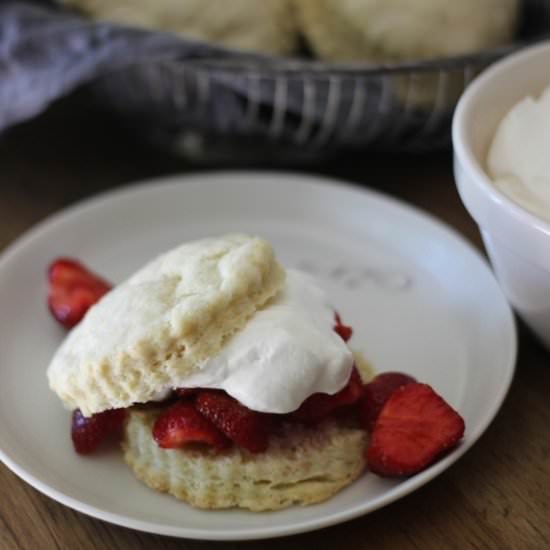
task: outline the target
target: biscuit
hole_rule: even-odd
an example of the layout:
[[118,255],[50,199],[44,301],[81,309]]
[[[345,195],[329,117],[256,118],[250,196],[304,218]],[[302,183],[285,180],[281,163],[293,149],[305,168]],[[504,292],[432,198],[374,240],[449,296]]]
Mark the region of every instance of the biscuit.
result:
[[[332,62],[366,62],[374,65],[410,61],[415,61],[467,54],[507,43],[513,38],[519,21],[520,0],[416,0],[412,3],[408,0],[295,0],[298,21],[307,41],[314,54],[324,60]],[[393,73],[389,81],[396,99],[400,104],[427,109],[452,107],[458,99],[466,84],[463,69],[447,70],[442,78],[438,72]]]
[[136,476],[152,489],[168,493],[197,507],[209,509],[239,507],[254,511],[275,510],[294,505],[308,505],[326,500],[359,477],[366,466],[365,453],[368,439],[366,432],[356,427],[344,425],[342,421],[328,421],[314,428],[309,428],[294,424],[286,424],[281,434],[271,436],[268,450],[260,454],[252,454],[236,447],[219,454],[209,450],[193,448],[177,449],[161,449],[152,438],[152,426],[159,412],[131,410],[123,445],[125,460]]
[[297,49],[298,33],[292,0],[218,0],[61,0],[63,4],[75,8],[92,17],[122,24],[179,34],[185,37],[206,40],[228,47],[271,54],[290,54]]
[[405,0],[295,0],[298,17],[302,30],[315,53],[323,59],[334,61],[366,61],[381,62],[424,59],[470,53],[489,47],[503,44],[512,38],[517,26],[520,2],[516,0],[418,0],[412,2]]
[[[155,490],[166,492],[197,507],[209,509],[235,507],[247,508],[253,511],[275,510],[294,505],[308,505],[326,500],[359,477],[366,467],[365,453],[369,438],[365,431],[341,419],[328,421],[314,428],[303,427],[298,424],[286,424],[282,433],[271,437],[268,450],[261,454],[252,454],[236,447],[219,455],[203,448],[161,449],[152,438],[152,427],[160,410],[141,411],[135,408],[130,411],[122,446],[125,460],[138,479]],[[361,378],[365,383],[373,377],[374,371],[362,354],[354,352],[355,362]]]
[[249,318],[283,287],[285,273],[275,260],[272,248],[262,239],[241,235],[228,235],[221,238],[201,240],[184,244],[154,260],[103,297],[86,315],[79,325],[73,329],[55,355],[48,369],[49,383],[68,409],[80,408],[85,416],[107,409],[123,407],[153,400],[171,388],[178,387],[186,376],[197,371],[204,360],[218,353],[224,343],[232,334],[241,329]]

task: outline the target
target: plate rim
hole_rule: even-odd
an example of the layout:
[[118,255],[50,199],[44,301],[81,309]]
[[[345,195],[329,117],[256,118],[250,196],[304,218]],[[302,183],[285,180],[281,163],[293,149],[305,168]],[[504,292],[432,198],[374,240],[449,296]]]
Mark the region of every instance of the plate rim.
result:
[[85,197],[47,216],[26,230],[5,247],[0,254],[0,276],[5,264],[24,252],[26,247],[50,227],[63,222],[81,210],[90,207],[100,207],[114,198],[123,201],[134,193],[146,192],[152,188],[182,186],[192,180],[199,181],[203,184],[215,183],[228,178],[259,181],[274,178],[299,180],[340,190],[352,191],[389,204],[392,208],[409,213],[437,227],[447,238],[455,241],[457,245],[474,257],[488,270],[493,282],[501,297],[509,333],[509,356],[503,370],[500,388],[489,412],[474,431],[468,431],[469,438],[450,454],[422,472],[404,481],[365,506],[346,508],[327,517],[316,517],[286,526],[267,526],[237,529],[228,531],[209,531],[204,528],[165,525],[136,519],[129,516],[107,511],[72,497],[45,483],[21,466],[0,446],[0,460],[15,474],[40,492],[62,504],[92,517],[118,525],[144,532],[196,540],[231,541],[274,538],[316,530],[344,522],[375,511],[407,495],[436,477],[463,456],[485,432],[499,411],[508,393],[515,372],[518,350],[518,339],[516,319],[498,284],[486,258],[459,232],[440,219],[416,206],[395,197],[359,184],[322,175],[285,171],[268,171],[216,170],[205,172],[193,172],[146,179],[132,182]]

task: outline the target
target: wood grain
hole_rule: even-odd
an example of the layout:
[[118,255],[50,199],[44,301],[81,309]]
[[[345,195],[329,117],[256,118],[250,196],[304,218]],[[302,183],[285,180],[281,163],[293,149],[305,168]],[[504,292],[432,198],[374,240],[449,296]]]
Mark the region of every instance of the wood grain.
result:
[[[231,549],[235,548],[277,550],[346,548],[357,549],[439,550],[450,549],[550,549],[550,378],[549,357],[526,330],[520,326],[520,355],[515,381],[499,415],[479,442],[455,465],[426,486],[398,502],[362,518],[321,531],[269,541],[234,543],[211,543],[156,536],[110,525],[69,509],[38,493],[4,467],[0,465],[0,550],[75,549]],[[80,94],[60,103],[39,119],[9,131],[0,140],[0,249],[6,246],[28,228],[51,213],[83,197],[139,179],[198,168],[150,149],[89,103],[87,96]],[[446,221],[477,246],[481,246],[477,228],[462,207],[453,184],[450,153],[418,157],[394,155],[346,155],[309,170],[347,179],[398,196]]]

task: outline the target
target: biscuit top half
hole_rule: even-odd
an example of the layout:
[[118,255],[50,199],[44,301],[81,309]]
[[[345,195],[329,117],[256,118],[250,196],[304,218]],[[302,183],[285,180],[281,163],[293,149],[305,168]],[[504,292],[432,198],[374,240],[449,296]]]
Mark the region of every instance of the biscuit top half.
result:
[[68,409],[80,408],[84,415],[153,400],[186,376],[196,371],[205,360],[217,354],[227,339],[244,326],[249,318],[283,287],[285,276],[283,270],[276,261],[271,246],[263,239],[236,234],[186,243],[154,260],[107,294],[90,309],[79,325],[72,330],[54,356],[48,369],[49,385]]

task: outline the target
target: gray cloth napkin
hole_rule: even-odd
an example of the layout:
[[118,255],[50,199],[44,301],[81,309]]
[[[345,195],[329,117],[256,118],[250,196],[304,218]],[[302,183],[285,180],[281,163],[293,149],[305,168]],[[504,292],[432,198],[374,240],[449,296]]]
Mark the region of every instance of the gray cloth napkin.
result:
[[180,39],[163,33],[154,33],[97,22],[92,22],[66,12],[47,2],[27,2],[0,0],[0,130],[38,114],[51,102],[81,85],[109,72],[139,63],[166,58],[185,60],[229,56],[225,50],[202,43]]

